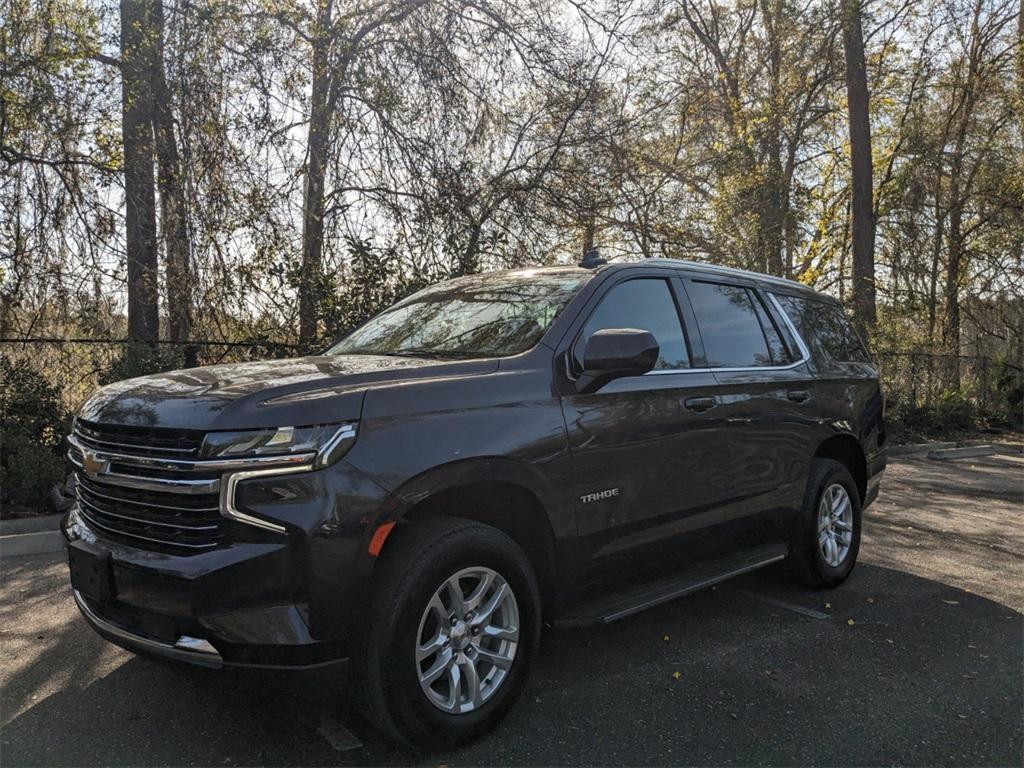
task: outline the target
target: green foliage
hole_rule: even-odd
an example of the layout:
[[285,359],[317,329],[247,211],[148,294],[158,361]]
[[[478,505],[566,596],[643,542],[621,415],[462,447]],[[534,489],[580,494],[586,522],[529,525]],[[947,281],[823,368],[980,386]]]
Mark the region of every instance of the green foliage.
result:
[[67,431],[68,414],[62,406],[60,387],[50,383],[25,360],[14,362],[0,357],[0,491],[1,513],[5,518],[19,507],[42,509],[46,495],[51,487],[62,480],[65,472],[62,456],[62,440]]
[[[314,284],[314,293],[318,307],[318,316],[323,320],[324,336],[320,341],[325,344],[343,335],[413,291],[425,286],[429,281],[417,279],[406,272],[395,252],[390,249],[375,249],[370,242],[352,238],[346,238],[347,260],[343,268],[333,272],[320,274]],[[288,273],[288,283],[297,288],[301,266],[295,265]]]
[[179,347],[153,347],[139,343],[129,343],[113,364],[99,375],[99,383],[103,385],[126,379],[142,376],[158,372],[172,370],[184,367],[183,349]]

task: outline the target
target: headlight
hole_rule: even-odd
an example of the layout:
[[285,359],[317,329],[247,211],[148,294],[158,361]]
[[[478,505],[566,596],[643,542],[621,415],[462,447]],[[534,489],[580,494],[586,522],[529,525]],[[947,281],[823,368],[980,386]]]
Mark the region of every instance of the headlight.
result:
[[211,432],[206,434],[200,452],[201,458],[221,458],[286,455],[309,453],[315,454],[314,465],[317,469],[336,462],[353,445],[356,435],[356,423],[299,427],[285,427],[225,432]]

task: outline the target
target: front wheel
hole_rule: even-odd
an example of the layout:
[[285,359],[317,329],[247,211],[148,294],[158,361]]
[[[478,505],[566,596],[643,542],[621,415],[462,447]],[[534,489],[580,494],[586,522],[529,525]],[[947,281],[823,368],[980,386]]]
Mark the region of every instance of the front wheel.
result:
[[805,499],[790,548],[790,560],[796,576],[805,584],[814,588],[833,588],[842,583],[850,574],[858,556],[861,534],[861,504],[858,489],[849,471],[843,464],[829,459],[814,459],[812,463]]
[[539,639],[540,603],[532,568],[524,553],[507,535],[492,527],[464,520],[438,519],[403,526],[394,532],[378,566],[382,572],[375,585],[365,648],[352,667],[367,718],[383,732],[413,747],[430,750],[470,741],[491,729],[512,706],[523,688]]

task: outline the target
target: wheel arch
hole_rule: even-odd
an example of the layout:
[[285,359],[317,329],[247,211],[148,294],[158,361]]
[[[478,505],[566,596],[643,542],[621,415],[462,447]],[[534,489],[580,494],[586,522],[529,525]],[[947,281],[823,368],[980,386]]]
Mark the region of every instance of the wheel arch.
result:
[[851,434],[845,433],[830,436],[823,440],[818,446],[813,455],[814,458],[827,458],[838,462],[847,467],[853,477],[857,487],[862,505],[867,494],[867,461],[865,453],[859,441]]
[[[412,480],[394,492],[398,504],[390,521],[400,525],[414,525],[420,521],[440,517],[454,517],[487,524],[504,532],[524,551],[534,570],[543,602],[548,605],[555,599],[558,583],[555,527],[550,513],[556,503],[533,468],[505,459],[462,462],[437,469]],[[387,548],[386,540],[381,551]]]

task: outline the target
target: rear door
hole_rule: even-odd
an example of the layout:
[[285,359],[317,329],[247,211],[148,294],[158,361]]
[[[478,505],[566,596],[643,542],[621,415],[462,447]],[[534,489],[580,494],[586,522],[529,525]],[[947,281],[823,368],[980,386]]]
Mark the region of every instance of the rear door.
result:
[[807,346],[816,375],[816,398],[821,419],[835,428],[850,432],[857,437],[869,459],[883,450],[886,438],[882,416],[883,404],[877,370],[871,363],[865,348],[839,304],[825,299],[774,291],[771,298],[798,331]]
[[773,301],[752,282],[694,276],[685,280],[685,288],[697,321],[708,366],[717,381],[715,417],[719,426],[716,442],[707,448],[712,454],[707,482],[722,501],[718,519],[738,545],[754,544],[774,535],[778,524],[799,505],[803,495],[817,413],[813,375],[807,363],[806,354]]

